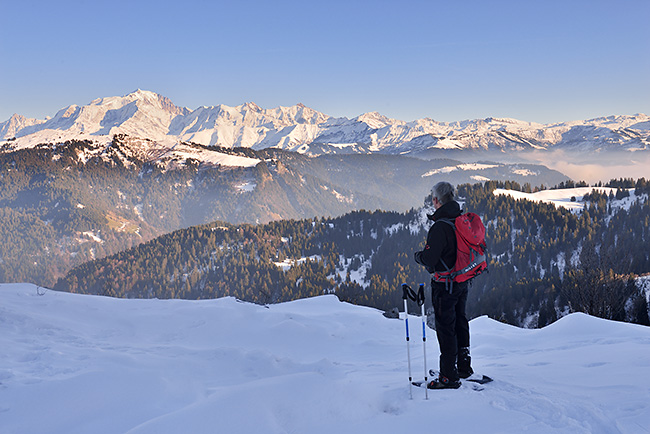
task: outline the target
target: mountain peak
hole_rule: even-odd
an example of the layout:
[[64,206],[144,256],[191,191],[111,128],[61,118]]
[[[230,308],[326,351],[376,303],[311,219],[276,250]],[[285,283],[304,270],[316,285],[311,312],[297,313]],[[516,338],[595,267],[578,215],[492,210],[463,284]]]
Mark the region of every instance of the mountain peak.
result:
[[375,111],[371,111],[363,114],[354,119],[357,121],[365,123],[372,128],[377,129],[381,128],[397,123],[401,123],[401,122],[387,117]]
[[262,111],[262,108],[261,108],[256,104],[253,102],[248,102],[244,104],[243,103],[242,108],[243,110],[247,110],[259,112]]
[[189,109],[177,106],[168,98],[155,92],[139,89],[136,90],[124,96],[128,100],[134,100],[141,101],[155,105],[159,104],[161,108],[175,116],[178,115],[185,115],[189,113]]
[[134,91],[133,91],[128,94],[124,96],[126,97],[145,98],[149,97],[150,98],[157,98],[161,96],[157,93],[151,91],[143,90],[138,88]]
[[15,113],[9,118],[8,123],[12,125],[18,124],[24,122],[27,118],[22,115]]
[[3,138],[7,139],[12,138],[16,136],[18,131],[25,128],[44,122],[40,120],[27,118],[22,115],[14,113],[6,122],[0,123],[0,139]]

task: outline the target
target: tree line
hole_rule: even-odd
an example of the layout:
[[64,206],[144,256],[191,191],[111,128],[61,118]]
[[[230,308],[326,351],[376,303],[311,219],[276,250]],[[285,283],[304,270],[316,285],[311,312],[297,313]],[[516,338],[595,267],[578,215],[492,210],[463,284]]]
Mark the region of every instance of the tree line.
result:
[[[422,248],[430,223],[426,217],[426,207],[404,213],[357,211],[339,217],[279,221],[257,225],[234,225],[218,222],[176,231],[112,256],[80,265],[57,282],[56,289],[122,297],[188,298],[194,299],[230,296],[258,303],[274,303],[333,292],[342,300],[386,310],[401,306],[400,283],[428,283],[430,276],[413,259],[413,252]],[[490,259],[488,272],[476,278],[471,286],[468,310],[471,316],[487,315],[508,323],[532,327],[545,326],[570,311],[582,311],[599,316],[644,324],[649,322],[646,299],[634,283],[634,277],[650,273],[650,253],[647,248],[650,235],[650,187],[645,179],[612,181],[609,186],[626,191],[633,187],[636,200],[627,207],[616,207],[616,197],[595,192],[587,196],[584,210],[577,213],[551,205],[492,194],[496,188],[527,189],[517,183],[489,181],[479,184],[459,186],[458,191],[465,210],[479,213],[486,225]]]

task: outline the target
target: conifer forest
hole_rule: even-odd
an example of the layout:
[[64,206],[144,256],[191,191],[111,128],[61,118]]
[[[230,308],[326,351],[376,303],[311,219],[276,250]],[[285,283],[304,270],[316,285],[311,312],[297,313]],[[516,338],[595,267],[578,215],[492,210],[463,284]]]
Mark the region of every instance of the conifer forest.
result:
[[[121,297],[202,299],[229,296],[261,304],[281,302],[333,292],[343,301],[389,310],[402,306],[400,285],[404,283],[429,285],[430,275],[413,260],[413,253],[423,247],[430,224],[425,207],[404,213],[377,211],[355,211],[339,217],[275,221],[258,225],[215,222],[176,231],[111,256],[81,264],[59,280],[54,288],[59,290]],[[553,205],[492,194],[496,188],[530,191],[531,185],[493,181],[459,186],[458,191],[464,210],[478,213],[486,224],[489,254],[489,271],[472,280],[467,310],[471,317],[486,315],[510,324],[541,328],[568,312],[579,311],[606,318],[649,325],[646,296],[635,283],[635,277],[650,273],[650,185],[644,178],[612,180],[607,186],[616,188],[616,194],[607,195],[594,191],[585,197],[584,210],[576,213]],[[631,190],[636,200],[628,207],[616,207],[617,201],[630,196]],[[576,185],[570,181],[558,187],[568,188]]]

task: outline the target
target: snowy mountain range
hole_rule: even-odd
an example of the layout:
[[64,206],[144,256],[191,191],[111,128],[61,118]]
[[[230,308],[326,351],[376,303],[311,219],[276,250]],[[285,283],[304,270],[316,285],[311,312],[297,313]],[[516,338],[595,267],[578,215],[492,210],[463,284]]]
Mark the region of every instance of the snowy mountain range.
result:
[[277,148],[313,155],[329,153],[373,153],[417,155],[431,153],[449,153],[455,151],[532,151],[558,150],[584,152],[619,151],[650,151],[650,116],[639,114],[631,116],[613,116],[581,121],[541,124],[509,119],[490,118],[455,122],[438,122],[428,118],[407,122],[386,117],[376,112],[370,112],[351,119],[333,117],[302,105],[264,109],[251,102],[234,107],[223,105],[200,107],[194,110],[177,106],[166,97],[149,91],[137,90],[124,96],[99,98],[84,106],[73,105],[63,108],[52,117],[44,120],[32,119],[16,114],[0,125],[0,146],[11,149],[31,147],[41,143],[55,143],[78,138],[107,144],[116,133],[148,139],[169,146],[182,142],[191,142],[208,146],[243,147],[256,149]]

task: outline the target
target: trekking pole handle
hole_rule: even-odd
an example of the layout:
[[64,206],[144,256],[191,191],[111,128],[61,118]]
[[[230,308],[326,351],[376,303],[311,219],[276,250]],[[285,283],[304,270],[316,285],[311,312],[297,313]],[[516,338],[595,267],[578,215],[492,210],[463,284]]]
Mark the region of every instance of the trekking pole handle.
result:
[[403,283],[402,286],[403,293],[402,298],[403,300],[407,300],[409,297],[409,291],[413,291],[412,290],[406,283]]
[[424,303],[425,299],[424,290],[424,284],[420,284],[419,292],[414,291],[410,286],[403,282],[402,287],[403,291],[403,295],[402,297],[404,301],[409,299],[415,302],[421,307]]

